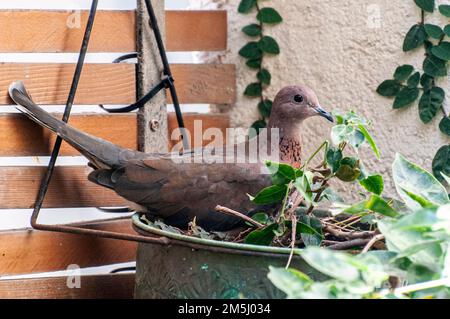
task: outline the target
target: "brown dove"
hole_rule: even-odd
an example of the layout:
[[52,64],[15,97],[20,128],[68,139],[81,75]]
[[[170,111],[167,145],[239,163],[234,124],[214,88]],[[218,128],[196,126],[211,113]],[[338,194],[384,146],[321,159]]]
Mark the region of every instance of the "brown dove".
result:
[[[32,120],[54,132],[87,158],[94,169],[88,177],[90,181],[113,190],[119,195],[129,201],[131,209],[145,213],[150,218],[162,218],[166,224],[184,229],[195,219],[196,224],[209,231],[226,231],[240,226],[243,221],[239,218],[219,213],[214,209],[218,204],[251,216],[259,209],[250,201],[248,194],[256,194],[262,189],[271,185],[271,177],[263,173],[267,156],[263,155],[256,156],[249,146],[254,140],[248,140],[243,144],[213,149],[207,147],[195,149],[184,153],[150,154],[123,148],[102,139],[92,136],[74,128],[49,114],[34,103],[21,82],[14,82],[9,89],[9,94],[16,104],[18,109],[27,115]],[[303,120],[313,116],[321,116],[333,122],[332,115],[321,108],[316,94],[307,86],[290,86],[282,89],[277,95],[274,101],[268,125],[269,132],[265,141],[259,141],[259,145],[273,143],[274,136],[271,129],[279,129],[279,136],[276,145],[279,156],[278,161],[300,167],[301,159],[301,128]],[[207,158],[199,162],[192,159],[203,154]],[[244,152],[237,151],[244,148]]]

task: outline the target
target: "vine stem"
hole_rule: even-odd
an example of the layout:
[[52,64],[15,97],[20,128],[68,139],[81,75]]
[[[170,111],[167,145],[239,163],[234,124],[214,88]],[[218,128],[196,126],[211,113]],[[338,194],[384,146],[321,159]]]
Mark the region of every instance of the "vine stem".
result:
[[441,279],[427,282],[423,283],[415,284],[403,287],[398,288],[394,290],[385,289],[385,290],[380,291],[379,295],[382,298],[390,294],[392,294],[396,295],[400,294],[404,295],[423,290],[426,290],[445,286],[450,287],[450,279],[449,277]]

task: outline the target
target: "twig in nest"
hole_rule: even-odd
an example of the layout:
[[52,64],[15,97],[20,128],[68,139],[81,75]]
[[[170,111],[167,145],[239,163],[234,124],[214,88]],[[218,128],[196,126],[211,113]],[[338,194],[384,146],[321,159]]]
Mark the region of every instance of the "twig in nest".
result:
[[369,251],[373,246],[375,244],[379,241],[384,240],[385,238],[385,236],[381,234],[374,236],[367,244],[364,248],[362,252],[363,253],[365,253]]
[[372,239],[355,239],[353,240],[352,240],[333,245],[328,247],[329,249],[336,250],[346,250],[355,247],[359,246],[363,246],[367,245],[370,241]]
[[288,269],[290,266],[294,253],[295,246],[296,240],[296,234],[297,222],[297,218],[295,214],[292,214],[291,220],[292,220],[291,232],[292,236],[291,243],[291,250],[287,264],[285,268]]
[[349,232],[345,232],[341,230],[335,228],[331,226],[328,225],[324,227],[324,231],[327,232],[333,236],[338,238],[349,239],[369,239],[373,238],[374,234],[374,232],[366,231],[356,232],[358,231]]
[[228,208],[218,205],[214,208],[217,212],[232,216],[234,216],[242,219],[249,223],[258,228],[263,228],[266,226],[262,224],[253,219],[252,218],[241,213]]

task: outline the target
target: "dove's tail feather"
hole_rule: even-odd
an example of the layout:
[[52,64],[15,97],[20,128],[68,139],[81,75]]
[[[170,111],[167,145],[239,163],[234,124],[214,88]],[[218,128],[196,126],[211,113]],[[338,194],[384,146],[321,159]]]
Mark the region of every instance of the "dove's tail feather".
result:
[[124,151],[130,151],[99,138],[92,136],[74,128],[53,116],[34,103],[25,88],[22,82],[13,82],[9,88],[9,95],[17,105],[16,107],[34,121],[42,126],[51,130],[89,159],[92,164],[98,168],[110,168],[119,166],[121,162],[121,158],[125,156]]

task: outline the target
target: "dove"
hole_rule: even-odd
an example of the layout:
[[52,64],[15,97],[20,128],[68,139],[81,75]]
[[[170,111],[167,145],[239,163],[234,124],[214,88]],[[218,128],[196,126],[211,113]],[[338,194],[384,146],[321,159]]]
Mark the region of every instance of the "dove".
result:
[[[218,204],[250,216],[265,207],[255,207],[247,194],[255,194],[272,184],[270,175],[263,173],[268,156],[255,156],[248,146],[254,139],[246,140],[243,145],[222,146],[212,150],[207,147],[190,150],[183,153],[173,152],[164,154],[146,153],[124,148],[76,129],[53,116],[34,103],[22,82],[13,82],[9,88],[9,94],[21,112],[40,125],[47,128],[59,136],[89,160],[89,164],[94,170],[87,176],[90,181],[114,191],[128,202],[130,209],[143,213],[149,218],[162,219],[166,224],[185,230],[192,221],[207,231],[228,231],[243,225],[243,219],[214,211]],[[297,168],[301,166],[301,128],[304,120],[314,116],[322,116],[333,123],[333,116],[322,108],[314,91],[306,86],[289,86],[284,88],[277,94],[273,104],[268,126],[269,132],[278,131],[276,145],[279,162],[290,164]],[[198,162],[191,159],[201,154],[208,154],[216,161],[206,160]],[[274,135],[269,133],[264,143],[274,142]],[[243,146],[246,152],[236,151]]]

